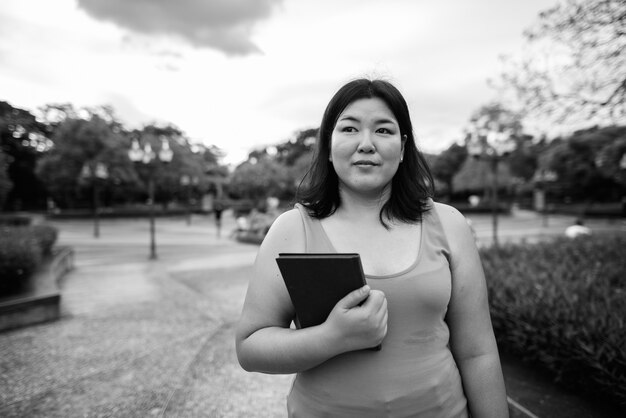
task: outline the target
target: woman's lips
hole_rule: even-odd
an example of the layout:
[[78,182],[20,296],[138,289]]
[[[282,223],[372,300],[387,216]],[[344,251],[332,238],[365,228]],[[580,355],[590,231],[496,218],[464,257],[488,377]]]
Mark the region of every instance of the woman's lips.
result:
[[352,164],[359,166],[377,166],[378,164],[372,161],[366,160],[360,160],[355,162]]

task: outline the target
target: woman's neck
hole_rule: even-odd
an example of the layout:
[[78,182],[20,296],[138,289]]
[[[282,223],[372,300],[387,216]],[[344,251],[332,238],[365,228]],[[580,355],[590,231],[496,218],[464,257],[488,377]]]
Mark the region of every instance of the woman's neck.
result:
[[340,192],[341,204],[337,211],[338,215],[349,215],[349,219],[361,219],[359,220],[370,219],[379,222],[380,211],[389,198],[391,190],[391,184],[382,191],[376,194],[366,195],[362,193],[356,193],[346,188],[340,187],[339,194]]

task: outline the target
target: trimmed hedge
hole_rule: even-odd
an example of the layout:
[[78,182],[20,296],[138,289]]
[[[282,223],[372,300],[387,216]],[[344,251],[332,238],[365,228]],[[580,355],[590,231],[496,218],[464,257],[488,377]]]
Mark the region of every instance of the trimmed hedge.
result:
[[58,233],[57,229],[49,225],[39,224],[41,225],[34,225],[29,228],[31,233],[34,237],[41,249],[42,255],[46,256],[51,254],[52,248],[56,242],[58,237]]
[[0,296],[6,296],[20,291],[26,286],[30,277],[41,264],[44,257],[50,254],[53,246],[57,239],[58,233],[54,227],[47,225],[36,225],[34,226],[20,226],[16,227],[0,226]]
[[483,249],[481,253],[489,290],[492,321],[500,349],[518,356],[523,360],[539,365],[565,386],[578,391],[602,397],[626,407],[626,282],[626,234],[581,237],[573,240],[563,238],[532,245],[514,244],[493,248]]
[[0,214],[0,226],[27,226],[32,224],[32,218],[26,215],[10,215]]

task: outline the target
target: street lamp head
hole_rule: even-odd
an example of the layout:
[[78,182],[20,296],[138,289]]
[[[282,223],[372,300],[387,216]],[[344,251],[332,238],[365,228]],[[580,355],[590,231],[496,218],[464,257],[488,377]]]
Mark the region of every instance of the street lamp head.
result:
[[533,176],[533,181],[536,182],[540,183],[549,182],[554,182],[558,180],[558,176],[556,172],[548,169],[542,168],[538,168],[535,172]]
[[155,158],[155,154],[152,150],[151,144],[150,143],[146,143],[144,147],[144,149],[142,153],[142,161],[144,164],[148,164]]
[[133,138],[130,149],[128,152],[129,159],[134,162],[139,162],[142,160],[143,156],[143,152],[141,149],[138,141],[137,138]]
[[165,136],[160,136],[161,142],[161,149],[159,153],[159,158],[161,162],[167,163],[171,162],[173,157],[173,152],[170,147],[169,142]]
[[96,178],[104,180],[108,179],[109,175],[108,169],[107,167],[104,163],[100,162],[96,162],[94,173]]

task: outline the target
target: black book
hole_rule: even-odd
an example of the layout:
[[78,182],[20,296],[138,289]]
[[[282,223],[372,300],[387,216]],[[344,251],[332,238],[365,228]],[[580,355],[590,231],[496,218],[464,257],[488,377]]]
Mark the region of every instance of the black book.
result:
[[324,322],[338,301],[351,292],[364,286],[366,282],[359,254],[343,253],[281,253],[276,260],[287,288],[296,312],[297,324],[303,328],[318,325]]
[[[338,301],[351,292],[364,286],[366,282],[359,254],[353,253],[280,253],[276,260],[287,288],[296,312],[296,324],[301,328],[318,325],[324,322]],[[381,350],[381,345],[368,349],[376,351]]]

